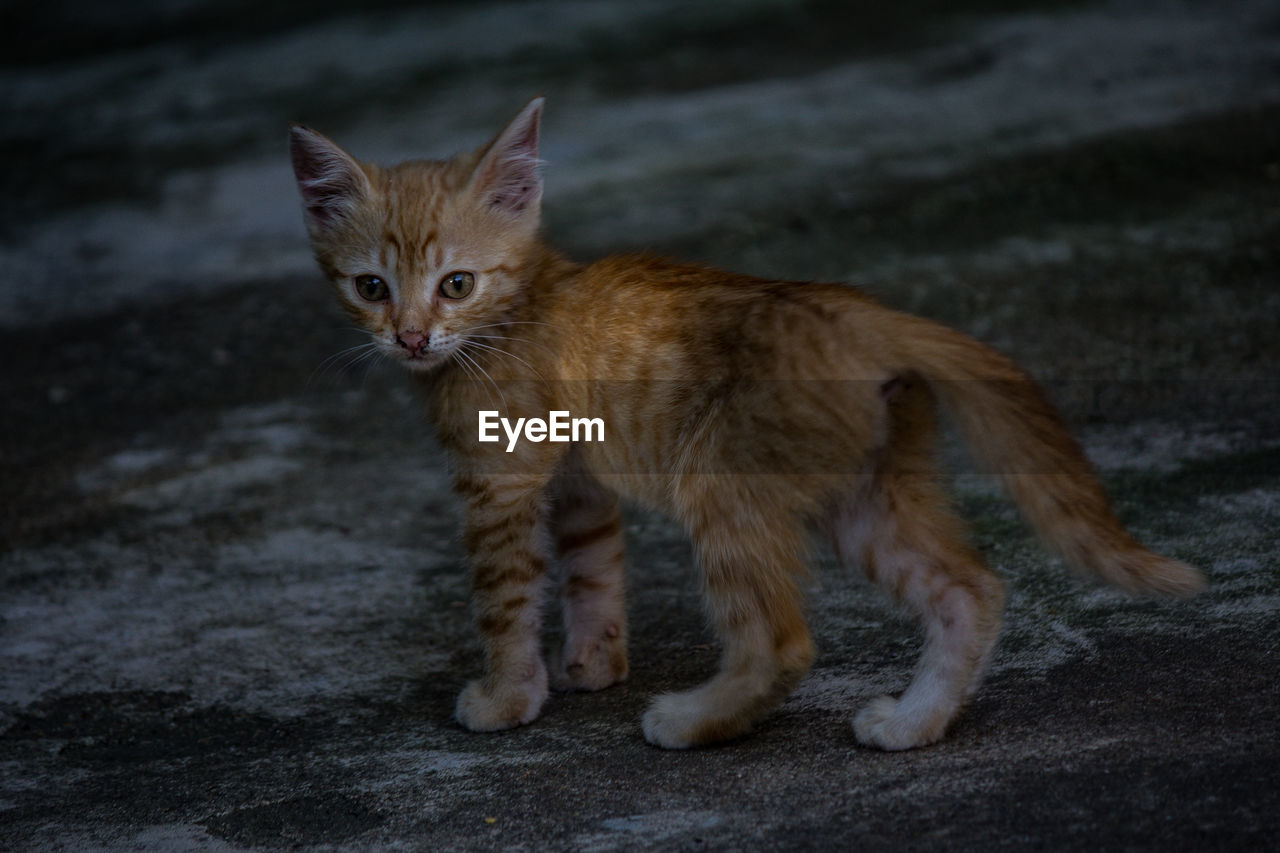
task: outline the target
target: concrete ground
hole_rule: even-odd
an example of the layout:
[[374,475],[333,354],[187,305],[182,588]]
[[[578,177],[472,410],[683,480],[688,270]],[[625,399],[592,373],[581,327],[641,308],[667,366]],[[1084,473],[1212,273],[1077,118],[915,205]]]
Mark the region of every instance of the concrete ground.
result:
[[[0,365],[0,849],[550,849],[1263,849],[1280,834],[1280,15],[1274,2],[906,0],[877,11],[836,1],[362,3],[157,0],[129,4],[13,3],[0,54]],[[821,649],[813,673],[755,735],[720,748],[673,754],[646,745],[637,722],[651,694],[692,685],[712,672],[717,652],[701,616],[687,541],[661,517],[630,513],[632,677],[602,694],[554,695],[534,725],[496,736],[466,733],[450,720],[454,695],[479,666],[457,533],[458,512],[404,376],[336,355],[362,338],[345,326],[308,255],[285,150],[286,123],[302,119],[369,159],[439,156],[481,142],[532,94],[545,93],[548,235],[577,256],[640,247],[764,275],[854,282],[896,306],[945,320],[1003,349],[1045,380],[1098,465],[1124,519],[1151,546],[1202,567],[1212,588],[1190,603],[1135,601],[1077,580],[1035,545],[1010,507],[956,455],[954,490],[984,553],[1008,583],[1007,626],[988,683],[942,745],[894,755],[857,747],[848,723],[862,703],[908,682],[920,639],[866,584],[822,555],[811,580],[811,620]]]

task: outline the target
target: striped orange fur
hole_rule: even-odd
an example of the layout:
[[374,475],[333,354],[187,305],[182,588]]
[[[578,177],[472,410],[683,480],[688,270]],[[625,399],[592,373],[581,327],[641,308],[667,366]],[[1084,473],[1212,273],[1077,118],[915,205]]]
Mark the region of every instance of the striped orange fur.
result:
[[[383,354],[413,370],[453,466],[455,490],[464,503],[476,623],[485,645],[486,673],[462,690],[455,716],[469,730],[499,730],[532,721],[550,688],[600,690],[627,676],[623,540],[618,495],[665,511],[682,523],[694,542],[707,609],[724,648],[718,674],[694,690],[658,696],[642,719],[645,737],[664,748],[703,745],[739,736],[780,703],[805,674],[814,656],[799,585],[813,532],[832,538],[838,554],[920,617],[926,637],[920,667],[901,697],[879,697],[853,719],[859,741],[889,750],[916,747],[936,741],[978,687],[1000,630],[1002,585],[969,544],[938,483],[933,450],[937,404],[951,415],[979,459],[1000,478],[1033,528],[1071,564],[1132,593],[1187,596],[1203,585],[1197,570],[1143,549],[1117,521],[1088,461],[1034,383],[1011,362],[963,334],[887,308],[849,286],[768,281],[641,256],[610,257],[586,266],[570,262],[538,240],[541,194],[537,147],[542,100],[531,101],[487,146],[445,162],[411,162],[389,168],[360,163],[315,131],[294,127],[291,152],[315,254],[345,307]],[[605,441],[480,443],[476,419],[487,409],[514,420],[563,411],[604,420]],[[540,652],[540,619],[555,566],[566,641],[548,665]]]

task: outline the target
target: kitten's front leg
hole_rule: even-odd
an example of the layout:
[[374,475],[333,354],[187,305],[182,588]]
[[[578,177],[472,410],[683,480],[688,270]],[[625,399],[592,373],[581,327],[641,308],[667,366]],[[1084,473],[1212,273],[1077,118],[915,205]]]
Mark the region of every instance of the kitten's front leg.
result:
[[474,614],[486,651],[486,676],[468,684],[459,697],[455,713],[458,722],[472,731],[497,731],[528,723],[537,717],[548,692],[547,671],[539,650],[540,614],[547,562],[541,552],[544,482],[532,477],[459,474],[455,479],[455,488],[467,501],[465,542],[471,560]]
[[553,658],[551,682],[559,690],[599,690],[623,680],[628,672],[624,577],[624,546],[621,520],[616,496],[587,474],[575,473],[563,476],[557,484],[554,531],[563,571],[561,592],[565,637],[562,651]]

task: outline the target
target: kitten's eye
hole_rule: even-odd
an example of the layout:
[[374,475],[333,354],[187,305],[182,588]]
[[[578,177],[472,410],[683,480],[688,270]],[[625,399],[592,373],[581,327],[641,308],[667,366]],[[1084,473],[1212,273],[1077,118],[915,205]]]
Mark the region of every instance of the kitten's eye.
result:
[[355,290],[362,299],[371,302],[385,301],[389,296],[389,289],[386,283],[378,276],[367,274],[356,277],[354,281]]
[[474,275],[469,272],[460,271],[451,273],[442,279],[439,288],[440,293],[448,299],[461,299],[467,296],[473,289],[475,282]]

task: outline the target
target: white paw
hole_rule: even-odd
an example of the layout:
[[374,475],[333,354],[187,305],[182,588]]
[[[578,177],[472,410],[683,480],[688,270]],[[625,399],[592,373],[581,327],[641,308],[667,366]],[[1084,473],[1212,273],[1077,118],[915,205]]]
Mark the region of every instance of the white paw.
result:
[[702,719],[697,701],[689,692],[664,694],[656,697],[642,717],[642,730],[647,741],[657,746],[670,749],[682,749],[694,746],[697,742],[693,737],[695,730]]
[[927,745],[940,739],[945,729],[945,718],[942,723],[918,720],[915,715],[906,713],[899,700],[889,696],[882,696],[875,699],[858,713],[852,723],[857,740],[862,744],[890,751],[905,750]]
[[459,723],[471,731],[484,732],[508,729],[531,722],[538,716],[548,693],[546,669],[540,666],[532,679],[521,682],[505,682],[492,687],[487,680],[478,680],[470,682],[459,695],[454,715]]
[[713,683],[685,692],[664,694],[656,697],[642,718],[642,730],[647,740],[654,745],[670,749],[681,749],[723,742],[744,734],[750,730],[754,718],[751,711],[754,706],[733,706]]

